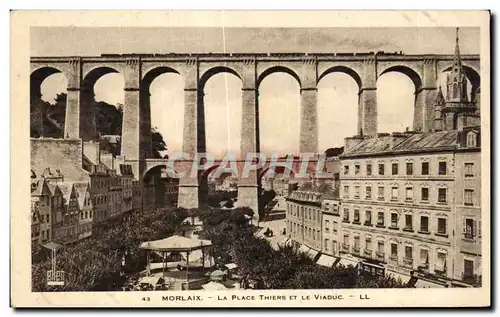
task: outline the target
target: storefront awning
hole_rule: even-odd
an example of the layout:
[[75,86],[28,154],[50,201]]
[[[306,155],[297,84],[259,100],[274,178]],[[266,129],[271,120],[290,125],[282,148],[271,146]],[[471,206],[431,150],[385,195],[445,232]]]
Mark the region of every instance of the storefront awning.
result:
[[332,267],[332,266],[336,259],[335,258],[335,257],[324,254],[322,254],[316,263],[323,266],[328,267]]
[[307,254],[309,249],[310,248],[305,245],[301,245],[298,250],[300,252],[306,253]]
[[402,284],[403,283],[407,283],[410,279],[411,277],[408,275],[406,275],[398,273],[391,271],[387,271],[386,274],[387,276],[391,276],[395,278],[396,280],[401,279]]
[[337,266],[341,266],[342,265],[346,267],[350,265],[355,266],[357,265],[357,262],[355,261],[343,258],[342,258],[337,265]]
[[318,251],[311,248],[307,251],[307,253],[311,259],[313,259],[317,256],[318,252]]
[[436,282],[435,284],[434,282],[427,280],[421,279],[419,278],[416,283],[415,286],[417,288],[445,288],[445,286],[441,283]]

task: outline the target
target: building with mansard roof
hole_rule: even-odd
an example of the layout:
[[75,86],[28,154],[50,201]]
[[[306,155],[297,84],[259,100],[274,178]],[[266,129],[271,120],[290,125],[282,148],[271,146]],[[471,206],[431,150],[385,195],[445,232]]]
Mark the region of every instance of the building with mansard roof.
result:
[[481,281],[481,147],[479,91],[475,91],[475,98],[470,102],[468,95],[468,84],[461,62],[457,38],[455,56],[451,70],[447,77],[446,94],[439,88],[435,104],[434,131],[425,133],[408,131],[402,133],[380,134],[376,137],[357,136],[346,138],[344,152],[341,156],[340,189],[341,208],[338,217],[341,222],[340,235],[341,257],[356,263],[369,263],[399,277],[417,287],[479,286]]

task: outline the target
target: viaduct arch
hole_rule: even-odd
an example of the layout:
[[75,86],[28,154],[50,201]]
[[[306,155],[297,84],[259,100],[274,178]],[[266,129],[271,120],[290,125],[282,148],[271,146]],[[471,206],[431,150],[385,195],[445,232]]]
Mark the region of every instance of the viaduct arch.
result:
[[[258,86],[266,76],[275,72],[287,72],[299,82],[301,103],[300,122],[300,152],[317,153],[317,84],[326,75],[333,72],[342,72],[351,76],[359,86],[358,132],[368,136],[375,136],[377,132],[377,78],[388,72],[394,71],[406,74],[415,83],[414,128],[423,131],[431,131],[433,115],[432,107],[437,93],[437,74],[448,71],[453,62],[453,55],[407,55],[395,53],[372,52],[352,54],[320,53],[299,53],[183,54],[111,54],[94,57],[30,57],[31,79],[31,98],[39,98],[41,84],[46,77],[58,72],[63,73],[68,80],[66,117],[64,137],[81,138],[85,141],[96,139],[95,122],[91,117],[89,101],[93,96],[93,84],[104,74],[115,72],[123,75],[125,100],[122,133],[122,146],[121,153],[133,167],[134,173],[139,180],[148,169],[148,160],[151,156],[151,141],[150,137],[151,123],[149,85],[160,74],[171,72],[179,74],[185,79],[184,96],[185,103],[183,137],[183,152],[192,154],[204,151],[205,145],[203,106],[203,89],[207,80],[217,73],[226,72],[236,75],[242,82],[242,109],[241,154],[259,151],[258,102]],[[179,181],[179,207],[198,208],[198,178],[185,177]],[[247,205],[256,211],[256,198],[258,194],[258,174],[239,181],[238,200],[242,205]],[[480,83],[480,59],[478,55],[462,55],[461,59],[467,75],[473,86],[473,94]]]

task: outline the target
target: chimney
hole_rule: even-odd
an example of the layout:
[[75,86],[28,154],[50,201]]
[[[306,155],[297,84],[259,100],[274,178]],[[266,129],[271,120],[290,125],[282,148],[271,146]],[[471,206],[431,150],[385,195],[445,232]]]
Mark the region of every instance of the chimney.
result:
[[351,150],[362,142],[365,138],[366,137],[360,136],[355,136],[351,137],[348,137],[344,139],[345,143],[344,149],[344,153],[348,154]]

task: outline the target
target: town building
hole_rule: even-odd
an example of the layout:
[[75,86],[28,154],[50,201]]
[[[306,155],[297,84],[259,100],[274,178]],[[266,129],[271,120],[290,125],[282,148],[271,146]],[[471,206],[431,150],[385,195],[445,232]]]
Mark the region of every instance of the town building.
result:
[[52,237],[51,222],[52,215],[51,200],[51,192],[44,178],[36,178],[36,174],[32,170],[31,197],[31,207],[32,215],[35,219],[35,224],[32,228],[33,238],[38,235],[38,241],[40,244],[44,244],[50,241]]
[[92,235],[93,211],[93,206],[88,183],[75,183],[74,185],[79,207],[78,228],[78,241],[89,237]]
[[64,245],[70,244],[78,241],[79,240],[80,210],[77,194],[75,189],[74,182],[69,182],[65,181],[57,184],[63,195],[63,199],[64,209],[62,217],[62,226],[55,231],[52,241]]

